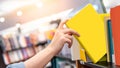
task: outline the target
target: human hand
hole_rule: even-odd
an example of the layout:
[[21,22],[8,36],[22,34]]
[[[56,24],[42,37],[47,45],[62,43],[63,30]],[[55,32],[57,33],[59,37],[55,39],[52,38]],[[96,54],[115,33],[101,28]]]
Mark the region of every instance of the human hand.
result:
[[64,28],[63,26],[67,21],[67,20],[64,22],[60,23],[60,24],[56,31],[52,41],[50,45],[50,48],[51,46],[54,51],[56,55],[59,51],[60,53],[60,51],[63,47],[65,43],[68,43],[68,47],[70,48],[72,44],[73,40],[72,34],[73,35],[79,36],[79,34],[75,31],[71,29],[67,28]]

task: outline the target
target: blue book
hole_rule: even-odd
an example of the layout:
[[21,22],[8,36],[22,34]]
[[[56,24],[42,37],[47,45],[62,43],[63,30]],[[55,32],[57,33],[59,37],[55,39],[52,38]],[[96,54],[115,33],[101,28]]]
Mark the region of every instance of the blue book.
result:
[[108,32],[108,38],[109,50],[110,58],[110,62],[113,62],[114,61],[113,57],[114,59],[114,49],[113,44],[112,31],[111,20],[109,20],[111,19],[107,20],[107,24]]

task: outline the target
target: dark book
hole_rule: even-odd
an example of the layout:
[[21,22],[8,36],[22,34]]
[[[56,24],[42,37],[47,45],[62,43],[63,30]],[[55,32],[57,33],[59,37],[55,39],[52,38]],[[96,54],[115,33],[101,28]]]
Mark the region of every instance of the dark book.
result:
[[3,38],[0,34],[0,46],[2,50],[3,53],[5,50],[5,43]]
[[15,49],[15,46],[14,41],[12,37],[8,37],[10,38],[8,39],[10,43],[12,49]]

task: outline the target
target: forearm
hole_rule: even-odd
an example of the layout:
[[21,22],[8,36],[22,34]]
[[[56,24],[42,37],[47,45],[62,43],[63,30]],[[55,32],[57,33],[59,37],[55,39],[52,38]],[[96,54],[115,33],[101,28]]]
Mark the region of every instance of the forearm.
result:
[[71,47],[72,43],[72,35],[80,36],[79,35],[76,31],[75,31],[71,29],[63,28],[63,26],[65,23],[64,21],[62,24],[61,22],[57,30],[56,31],[54,36],[50,44],[48,44],[50,45],[46,47],[48,48],[46,48],[37,54],[35,56],[24,62],[26,68],[43,68],[53,57],[55,55],[59,53],[63,47],[65,43],[68,43],[68,46]]
[[33,57],[24,62],[25,66],[25,68],[43,68],[52,58],[55,54],[55,53],[51,47],[49,46],[45,48],[45,49],[38,53]]

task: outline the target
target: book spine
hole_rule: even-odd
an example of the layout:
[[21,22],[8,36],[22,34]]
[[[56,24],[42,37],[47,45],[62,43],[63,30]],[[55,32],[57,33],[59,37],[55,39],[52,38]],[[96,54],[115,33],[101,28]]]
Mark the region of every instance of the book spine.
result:
[[107,24],[108,28],[108,34],[109,46],[110,59],[111,60],[109,61],[114,63],[113,54],[114,56],[114,51],[113,42],[112,33],[112,29],[110,20],[109,19]]

